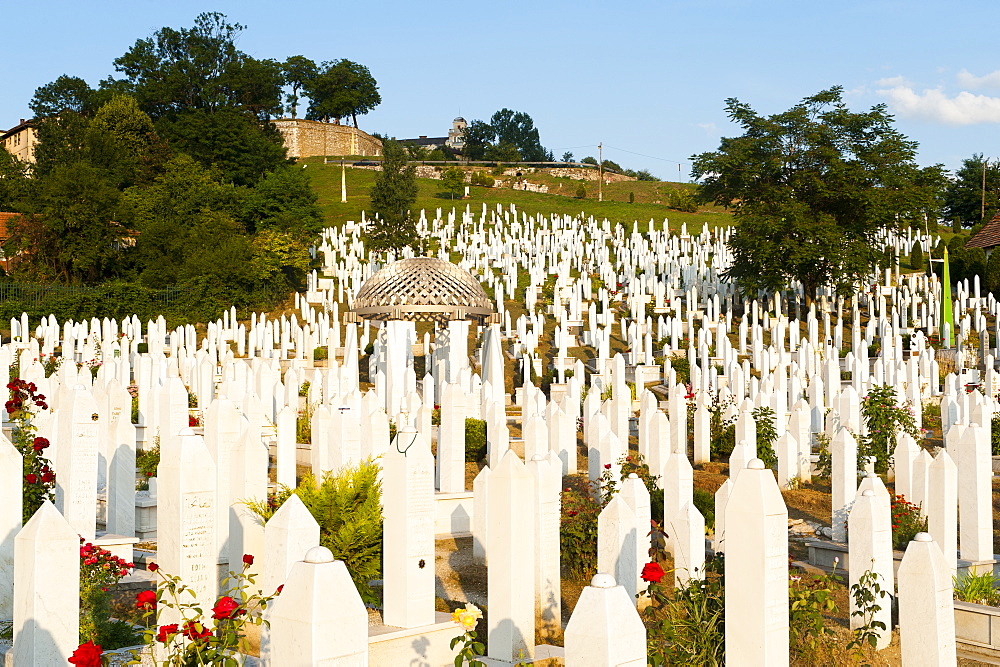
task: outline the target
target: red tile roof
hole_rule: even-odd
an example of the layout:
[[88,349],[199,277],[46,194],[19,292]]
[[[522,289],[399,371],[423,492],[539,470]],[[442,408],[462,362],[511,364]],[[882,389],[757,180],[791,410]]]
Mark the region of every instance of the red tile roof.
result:
[[978,248],[989,249],[1000,245],[1000,211],[995,216],[984,225],[965,245],[966,248]]

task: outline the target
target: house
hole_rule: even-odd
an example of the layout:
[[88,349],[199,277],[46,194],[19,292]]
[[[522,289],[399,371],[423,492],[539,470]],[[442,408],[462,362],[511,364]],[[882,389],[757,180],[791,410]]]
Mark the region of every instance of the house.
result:
[[1000,246],[1000,211],[994,217],[987,222],[983,227],[966,242],[965,248],[982,248],[989,256],[995,247]]
[[0,134],[0,146],[24,162],[35,163],[34,148],[38,141],[35,119],[21,119],[18,125]]
[[457,117],[453,121],[447,137],[429,137],[426,135],[421,135],[417,138],[413,139],[403,139],[399,141],[404,144],[411,143],[427,150],[432,151],[443,146],[460,153],[463,149],[465,144],[465,132],[467,127],[467,123],[465,119],[461,117]]

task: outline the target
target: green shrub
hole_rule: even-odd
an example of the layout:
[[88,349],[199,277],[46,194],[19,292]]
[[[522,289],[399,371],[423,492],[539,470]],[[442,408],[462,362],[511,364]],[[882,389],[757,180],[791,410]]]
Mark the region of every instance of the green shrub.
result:
[[676,377],[676,382],[684,384],[690,383],[690,362],[686,355],[673,357],[670,358],[672,368],[674,369]]
[[575,197],[579,199],[585,199],[587,195],[587,190],[586,185],[582,180],[576,188]]
[[694,213],[697,212],[697,203],[691,191],[687,188],[673,189],[667,197],[667,207],[684,212]]
[[300,385],[298,393],[298,397],[307,397],[308,395],[311,384],[309,381],[305,381]]
[[471,176],[470,184],[474,186],[489,187],[493,187],[495,184],[495,178],[485,171],[474,171]]
[[160,458],[160,449],[158,439],[154,439],[154,447],[144,450],[137,451],[136,456],[136,467],[142,479],[137,484],[145,489],[148,488],[148,479],[157,476],[158,465]]
[[859,466],[863,469],[863,463],[869,457],[875,457],[875,469],[877,473],[885,473],[896,446],[896,434],[900,432],[909,433],[914,439],[919,439],[920,435],[913,416],[908,407],[897,406],[895,389],[888,385],[872,387],[861,403],[861,415],[867,427],[868,434],[859,438],[858,449]]
[[296,443],[311,443],[311,418],[314,411],[314,406],[307,404],[304,410],[297,413],[296,428]]
[[586,476],[574,475],[566,478],[564,490],[561,495],[560,538],[560,551],[562,568],[565,576],[573,580],[587,582],[597,572],[597,542],[598,518],[602,506]]
[[710,529],[714,529],[714,505],[715,507],[714,495],[706,490],[698,488],[694,488],[693,493],[693,505],[700,511],[704,518],[706,527]]
[[[330,549],[335,558],[344,562],[363,600],[369,604],[379,604],[378,596],[369,582],[382,576],[382,542],[383,522],[380,501],[381,490],[378,479],[379,465],[368,459],[357,466],[343,468],[337,472],[324,472],[322,480],[318,485],[313,475],[307,474],[294,491],[309,510],[320,526],[320,544]],[[266,522],[294,492],[282,486],[270,500],[248,500],[245,504]]]
[[775,411],[769,407],[762,406],[755,409],[751,413],[756,422],[756,444],[757,448],[756,455],[764,464],[768,468],[773,469],[777,467],[777,458],[774,448],[774,444],[778,437],[775,425]]
[[913,269],[922,271],[926,268],[924,260],[922,246],[921,242],[917,241],[913,245],[910,257],[910,264]]
[[955,595],[956,599],[967,602],[992,606],[1000,606],[1000,591],[997,590],[998,580],[992,570],[979,574],[969,570],[964,574],[953,578]]
[[465,424],[465,450],[467,462],[478,462],[485,458],[487,451],[486,422],[480,419],[467,418]]
[[630,191],[629,194],[629,203],[631,204],[635,202],[635,197],[634,192]]
[[318,361],[327,360],[328,356],[327,348],[323,347],[315,347],[313,355],[313,360]]

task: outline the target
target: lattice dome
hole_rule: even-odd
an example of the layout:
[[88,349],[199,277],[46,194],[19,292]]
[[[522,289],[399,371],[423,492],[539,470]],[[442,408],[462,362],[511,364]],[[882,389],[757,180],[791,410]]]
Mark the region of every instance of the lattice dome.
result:
[[380,269],[364,283],[355,298],[351,312],[360,318],[374,320],[440,321],[464,319],[479,320],[494,319],[493,304],[479,283],[473,276],[456,265],[442,259],[422,257],[399,260]]

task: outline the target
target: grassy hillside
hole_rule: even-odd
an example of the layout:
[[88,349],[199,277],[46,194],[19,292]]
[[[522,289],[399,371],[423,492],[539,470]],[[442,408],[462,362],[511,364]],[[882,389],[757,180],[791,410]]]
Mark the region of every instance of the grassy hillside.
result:
[[[530,181],[549,185],[550,193],[544,194],[516,190],[473,187],[469,199],[453,201],[438,179],[418,179],[418,197],[415,208],[431,211],[439,207],[446,211],[454,207],[462,209],[468,204],[474,212],[479,210],[484,202],[492,209],[499,203],[504,206],[514,203],[519,209],[529,214],[586,214],[620,223],[645,222],[651,218],[659,222],[667,217],[671,227],[679,229],[682,223],[699,228],[706,222],[711,226],[728,224],[732,216],[719,207],[705,207],[697,213],[685,213],[670,209],[662,203],[671,189],[685,187],[684,184],[665,182],[633,182],[613,183],[605,186],[603,203],[597,201],[597,182],[587,182],[587,199],[578,199],[572,196],[580,182],[566,178],[557,178],[547,175],[531,175]],[[359,220],[361,211],[369,206],[368,191],[374,182],[375,172],[367,169],[346,169],[348,203],[341,203],[341,171],[339,163],[323,164],[322,158],[309,158],[302,161],[311,176],[328,224],[337,225],[349,220]],[[630,192],[634,193],[635,204],[628,204]]]

